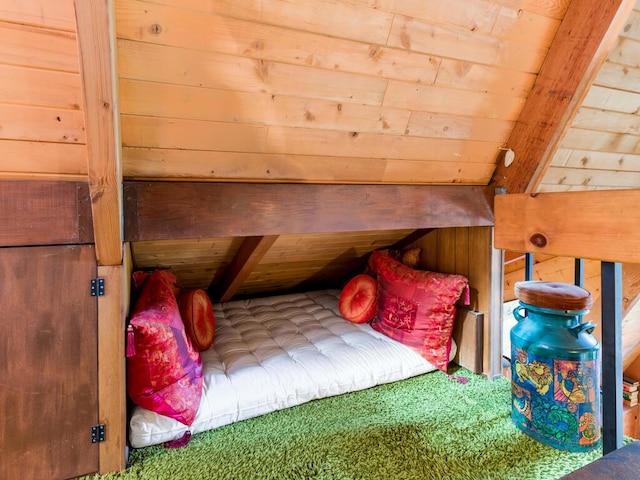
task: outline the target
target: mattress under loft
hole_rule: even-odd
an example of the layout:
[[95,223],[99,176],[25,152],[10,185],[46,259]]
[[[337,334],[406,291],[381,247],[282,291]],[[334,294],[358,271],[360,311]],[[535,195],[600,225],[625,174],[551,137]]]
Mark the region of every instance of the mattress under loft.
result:
[[[210,349],[201,353],[203,364],[203,394],[195,420],[189,429],[193,434],[311,401],[400,380],[435,370],[433,366],[412,349],[376,331],[368,324],[357,324],[346,321],[338,310],[339,289],[233,301],[214,305],[216,331],[214,343]],[[137,448],[179,439],[187,430],[186,426],[175,420],[136,406],[131,413],[129,438],[131,446]],[[451,359],[456,353],[455,343],[452,348]]]

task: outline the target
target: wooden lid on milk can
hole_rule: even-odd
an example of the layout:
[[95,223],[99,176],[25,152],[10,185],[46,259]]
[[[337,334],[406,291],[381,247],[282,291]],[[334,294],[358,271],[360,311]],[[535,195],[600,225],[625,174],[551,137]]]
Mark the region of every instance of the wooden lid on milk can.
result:
[[516,297],[521,302],[543,308],[568,311],[583,310],[588,310],[592,304],[592,300],[591,293],[583,288],[575,285],[560,282],[538,281],[523,281],[515,283],[514,292]]

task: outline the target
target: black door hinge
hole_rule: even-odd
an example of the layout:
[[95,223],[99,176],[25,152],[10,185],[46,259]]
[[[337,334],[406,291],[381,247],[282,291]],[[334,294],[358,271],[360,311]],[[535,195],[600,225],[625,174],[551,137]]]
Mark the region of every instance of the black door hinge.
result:
[[91,439],[92,443],[97,443],[105,441],[106,435],[106,428],[105,424],[98,424],[91,427]]
[[104,278],[95,278],[91,280],[91,296],[103,296],[104,294]]

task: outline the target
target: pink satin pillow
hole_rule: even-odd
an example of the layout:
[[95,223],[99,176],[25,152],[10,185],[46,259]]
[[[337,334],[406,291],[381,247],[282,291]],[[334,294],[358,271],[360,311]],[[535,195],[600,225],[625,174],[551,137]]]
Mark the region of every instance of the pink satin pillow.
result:
[[174,419],[188,426],[193,422],[199,405],[202,392],[202,363],[200,354],[193,346],[186,333],[180,314],[175,294],[175,277],[170,272],[157,270],[146,274],[136,274],[136,280],[142,287],[130,319],[127,331],[127,393],[134,403],[146,409]]
[[456,308],[456,304],[462,293],[468,286],[468,279],[461,275],[416,270],[408,267],[381,252],[373,252],[371,262],[377,274],[378,286],[378,308],[377,313],[371,324],[374,329],[412,348],[437,368],[446,372],[449,361]]

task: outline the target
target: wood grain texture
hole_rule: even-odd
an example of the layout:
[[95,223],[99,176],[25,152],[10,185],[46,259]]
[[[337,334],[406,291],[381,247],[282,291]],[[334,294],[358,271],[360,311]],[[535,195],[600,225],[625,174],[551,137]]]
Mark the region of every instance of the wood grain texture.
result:
[[97,299],[90,295],[90,281],[96,274],[94,247],[89,245],[0,248],[0,294],[3,314],[0,323],[0,404],[3,414],[0,418],[0,449],[2,453],[0,477],[7,479],[20,478],[72,478],[96,472],[98,468],[98,444],[91,444],[91,427],[98,422],[97,353]]
[[98,266],[98,277],[103,278],[105,282],[105,295],[98,297],[98,315],[97,319],[98,339],[98,360],[100,367],[98,374],[98,398],[100,422],[105,424],[107,430],[106,441],[99,443],[99,472],[104,473],[126,469],[127,425],[127,409],[125,351],[125,338],[127,310],[130,288],[128,270],[123,264],[116,266]]
[[470,310],[463,308],[458,308],[454,325],[453,337],[457,346],[457,351],[453,361],[459,365],[472,371],[478,374],[483,374],[484,315],[483,313]]
[[638,478],[637,469],[637,465],[640,458],[640,442],[636,441],[610,453],[583,467],[567,475],[561,477],[561,480],[598,480],[604,478],[614,478],[617,480],[634,480]]
[[[493,248],[493,229],[489,227],[468,227],[447,228],[435,230],[415,242],[414,246],[422,248],[420,268],[433,271],[462,274],[469,278],[470,296],[470,305],[463,305],[459,302],[461,309],[477,312],[465,320],[464,332],[460,339],[463,343],[459,345],[472,368],[475,362],[479,362],[479,371],[488,377],[493,378],[500,374],[501,364],[500,340],[502,331],[502,272],[503,264],[501,252]],[[481,347],[476,347],[481,338]]]
[[518,193],[535,190],[569,126],[598,71],[613,46],[624,21],[635,4],[635,0],[610,0],[606,2],[591,0],[571,3],[549,50],[532,91],[525,104],[507,145],[516,153],[516,161],[507,168],[500,160],[492,181],[496,184],[505,187],[509,193]]
[[287,154],[253,153],[166,149],[139,147],[124,147],[123,152],[123,174],[128,180],[152,179],[218,181],[245,181],[258,178],[268,182],[325,183],[394,183],[483,185],[488,182],[495,167],[493,162],[479,163],[472,158],[472,162],[427,160],[404,160],[396,158],[376,158],[364,157]]
[[525,194],[501,195],[495,198],[496,231],[495,244],[497,248],[522,252],[538,252],[555,255],[603,260],[614,262],[640,263],[640,252],[636,246],[640,237],[640,213],[637,208],[640,197],[640,189],[600,191],[544,193],[532,195]]
[[275,235],[286,233],[311,233],[416,228],[435,228],[447,226],[492,225],[493,215],[486,195],[487,189],[481,187],[449,186],[403,186],[381,185],[374,186],[334,185],[253,184],[175,183],[125,182],[125,240],[130,241],[182,238]]
[[28,181],[17,181],[5,180],[0,183],[0,246],[71,244],[93,243],[93,234],[91,220],[91,210],[88,185],[84,182]]
[[120,142],[117,123],[117,97],[115,81],[115,63],[111,25],[113,18],[110,3],[102,0],[75,1],[81,75],[83,82],[83,100],[85,119],[88,171],[95,238],[97,260],[100,265],[122,265],[122,235],[121,220],[122,212],[121,195]]
[[40,26],[75,32],[75,22],[73,4],[70,0],[39,0],[26,2],[21,0],[4,0],[0,6],[0,18],[13,22],[30,25]]

